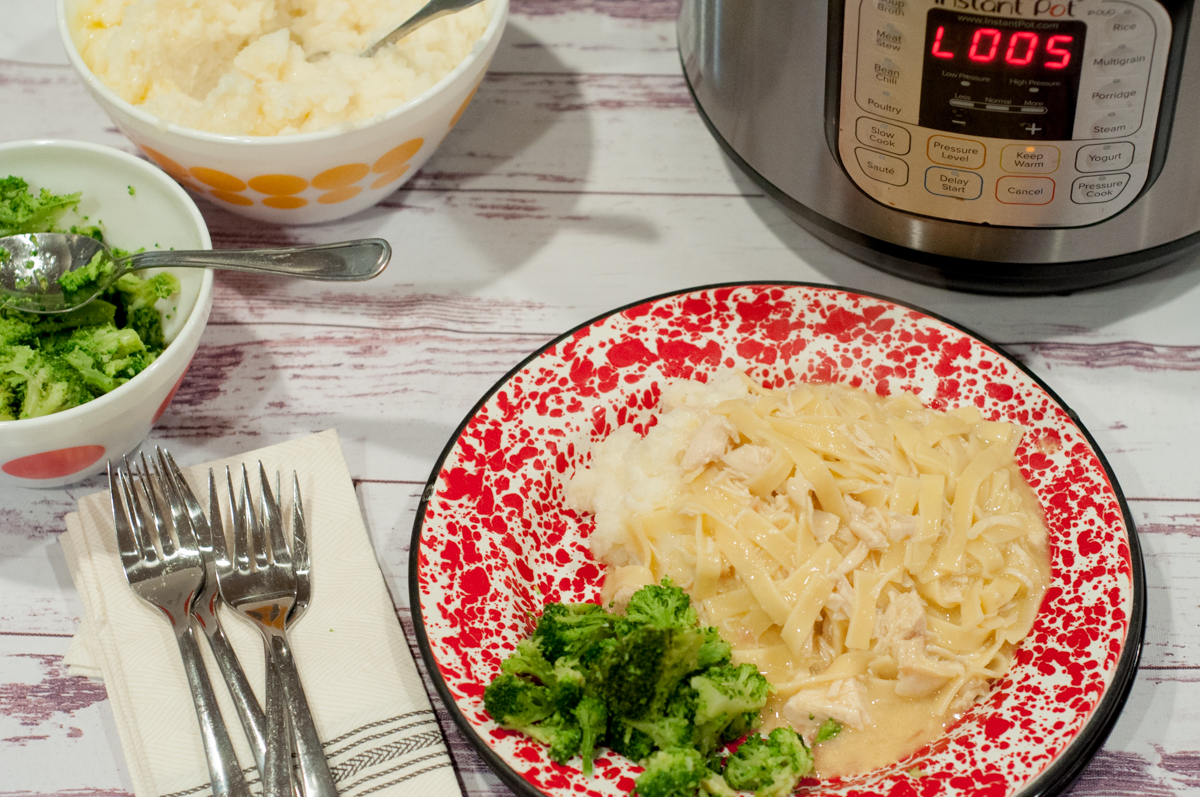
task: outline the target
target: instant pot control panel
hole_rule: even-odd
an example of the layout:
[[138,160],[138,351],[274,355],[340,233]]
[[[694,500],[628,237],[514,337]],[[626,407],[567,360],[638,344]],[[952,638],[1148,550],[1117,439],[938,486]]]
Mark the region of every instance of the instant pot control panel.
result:
[[1099,222],[1116,214],[1136,198],[1148,179],[1171,38],[1171,16],[1154,0],[850,0],[845,3],[837,142],[842,165],[859,188],[881,203],[907,212],[962,222],[1025,227],[1075,227]]

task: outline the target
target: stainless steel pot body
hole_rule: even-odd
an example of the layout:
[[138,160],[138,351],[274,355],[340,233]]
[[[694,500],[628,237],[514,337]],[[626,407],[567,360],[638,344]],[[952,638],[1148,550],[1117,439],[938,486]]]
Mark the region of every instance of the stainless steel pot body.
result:
[[[1159,43],[1152,48],[1154,67],[1135,169],[1130,192],[1094,217],[1083,217],[1097,208],[1067,204],[1067,213],[1036,227],[1036,208],[1012,207],[1016,215],[966,222],[961,211],[971,203],[916,197],[933,190],[932,179],[949,170],[984,184],[983,196],[1003,212],[1010,210],[995,203],[1004,187],[1057,182],[1058,206],[1070,198],[1084,203],[1089,176],[1065,162],[1112,141],[1032,142],[1029,151],[1064,149],[1062,170],[1036,179],[1006,172],[1013,148],[1000,139],[987,138],[988,166],[974,172],[938,163],[934,139],[956,135],[890,120],[870,111],[875,101],[854,93],[855,80],[848,70],[870,71],[852,51],[863,7],[898,3],[916,18],[944,3],[979,4],[982,0],[849,0],[842,2],[755,0],[683,0],[678,22],[678,43],[685,75],[701,114],[728,154],[805,226],[831,244],[878,267],[923,282],[967,290],[1014,293],[1062,292],[1106,283],[1154,268],[1200,246],[1200,36],[1191,36],[1191,3],[1162,4],[1155,10]],[[860,145],[864,120],[912,130],[912,146],[899,156]],[[898,162],[910,179],[906,189],[894,189],[862,176],[877,161]],[[1121,8],[1118,0],[1076,0],[1082,9]],[[1081,87],[1075,134],[1084,128],[1086,86]],[[890,201],[887,192],[908,190],[917,204]],[[985,14],[960,18],[983,25],[997,18]],[[1101,46],[1099,27],[1092,23],[1090,45]],[[936,31],[931,23],[924,43],[926,51]],[[1135,0],[1144,8],[1157,0]]]

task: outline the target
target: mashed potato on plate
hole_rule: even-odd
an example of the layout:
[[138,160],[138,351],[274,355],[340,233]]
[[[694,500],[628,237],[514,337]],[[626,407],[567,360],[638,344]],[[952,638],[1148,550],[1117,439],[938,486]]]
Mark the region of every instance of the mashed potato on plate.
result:
[[123,99],[169,122],[214,133],[265,136],[311,132],[380,115],[428,90],[465,58],[490,23],[491,1],[433,21],[369,59],[357,55],[414,13],[426,0],[89,0],[80,0],[71,24],[74,41],[84,61],[96,76]]

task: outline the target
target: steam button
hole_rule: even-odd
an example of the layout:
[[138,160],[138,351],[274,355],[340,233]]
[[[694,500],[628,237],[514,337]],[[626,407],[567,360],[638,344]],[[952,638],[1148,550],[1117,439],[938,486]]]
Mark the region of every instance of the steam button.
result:
[[1076,159],[1076,169],[1081,172],[1095,172],[1114,171],[1127,168],[1132,164],[1134,157],[1134,144],[1129,142],[1113,142],[1115,143],[1089,145],[1079,148]]
[[1095,113],[1086,119],[1083,129],[1083,135],[1076,135],[1080,138],[1123,138],[1131,135],[1139,129],[1141,125],[1142,110],[1140,106],[1131,110],[1121,110],[1103,111]]

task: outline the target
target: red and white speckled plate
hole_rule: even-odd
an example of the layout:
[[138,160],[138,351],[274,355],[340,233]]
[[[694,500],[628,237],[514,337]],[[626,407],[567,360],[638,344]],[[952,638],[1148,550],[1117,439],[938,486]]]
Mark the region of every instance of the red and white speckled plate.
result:
[[545,602],[598,600],[603,568],[588,553],[591,520],[563,507],[564,485],[596,442],[622,423],[647,428],[667,377],[703,379],[717,369],[736,366],[772,388],[801,380],[835,381],[885,394],[909,389],[935,409],[974,404],[988,417],[1021,423],[1028,429],[1017,459],[1039,498],[1051,533],[1052,583],[1031,635],[1022,645],[1011,670],[985,699],[929,746],[893,765],[854,778],[804,784],[802,792],[887,797],[1047,795],[1061,791],[1075,778],[1103,741],[1123,704],[1136,671],[1144,625],[1144,574],[1133,524],[1113,475],[1085,428],[1043,383],[998,349],[948,321],[886,299],[828,287],[793,284],[719,285],[651,299],[598,318],[548,344],[499,382],[468,416],[434,469],[414,527],[410,581],[420,646],[441,696],[478,751],[507,784],[522,795],[615,795],[629,792],[640,769],[616,754],[598,759],[596,777],[550,762],[539,745],[497,726],[482,708],[482,692]]

